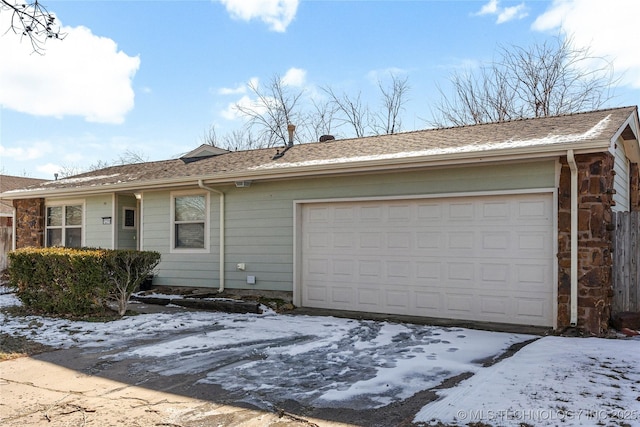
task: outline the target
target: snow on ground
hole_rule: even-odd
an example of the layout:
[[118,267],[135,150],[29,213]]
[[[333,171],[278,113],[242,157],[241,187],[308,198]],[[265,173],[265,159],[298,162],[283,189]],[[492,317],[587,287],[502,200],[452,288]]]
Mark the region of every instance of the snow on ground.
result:
[[[170,313],[142,314],[105,323],[74,321],[33,316],[12,317],[0,312],[0,323],[4,333],[23,335],[42,343],[61,348],[77,347],[102,354],[102,358],[112,360],[140,360],[139,369],[163,375],[194,375],[197,382],[218,384],[236,395],[248,395],[251,403],[293,399],[303,404],[325,407],[375,408],[410,397],[417,392],[437,386],[446,379],[465,372],[479,371],[483,360],[495,357],[514,344],[534,338],[530,335],[493,332],[314,316],[267,314],[243,314],[182,310],[177,309]],[[15,300],[14,296],[3,295],[0,301]],[[0,302],[5,307],[12,302]]]
[[[143,314],[105,323],[72,321],[34,316],[14,317],[0,311],[0,324],[4,333],[19,335],[59,348],[77,347],[100,354],[104,360],[140,360],[138,369],[165,375],[192,375],[195,382],[218,384],[252,404],[268,406],[270,402],[294,399],[301,404],[321,407],[376,408],[408,398],[419,391],[429,389],[458,374],[470,372],[475,375],[450,389],[437,390],[440,399],[425,405],[415,418],[415,423],[430,425],[440,421],[454,425],[481,421],[495,426],[542,425],[619,425],[640,426],[640,339],[613,339],[544,337],[526,346],[513,356],[488,367],[482,367],[482,360],[495,358],[512,345],[538,337],[520,334],[313,316],[266,314],[237,314],[177,309],[170,313]],[[20,303],[12,294],[0,295],[0,308]]]
[[522,423],[538,426],[580,426],[585,425],[640,426],[640,339],[628,339],[572,338],[548,336],[529,344],[512,357],[508,358],[493,366],[482,369],[475,375],[451,389],[438,391],[442,399],[428,404],[417,414],[415,421],[428,423],[439,421],[446,423],[466,425],[471,422],[484,422],[502,426],[518,426]]

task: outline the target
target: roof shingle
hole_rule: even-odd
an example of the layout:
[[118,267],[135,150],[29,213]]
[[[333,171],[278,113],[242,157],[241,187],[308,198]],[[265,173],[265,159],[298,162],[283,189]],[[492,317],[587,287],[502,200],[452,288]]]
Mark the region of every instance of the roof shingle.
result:
[[414,158],[434,158],[444,155],[454,156],[460,153],[497,152],[519,148],[537,149],[543,146],[596,142],[608,143],[614,135],[632,114],[637,114],[637,107],[624,107],[619,108],[545,118],[525,119],[505,122],[407,132],[401,133],[294,145],[283,156],[274,160],[276,148],[230,152],[186,163],[178,159],[108,167],[68,178],[43,183],[30,187],[31,190],[44,190],[82,188],[88,189],[106,185],[136,184],[143,188],[145,184],[158,183],[184,179],[218,179],[229,177],[229,181],[242,176],[255,177],[275,171],[284,173],[295,168],[303,174],[305,168],[322,167],[329,171],[338,164],[365,164],[394,159],[410,160]]

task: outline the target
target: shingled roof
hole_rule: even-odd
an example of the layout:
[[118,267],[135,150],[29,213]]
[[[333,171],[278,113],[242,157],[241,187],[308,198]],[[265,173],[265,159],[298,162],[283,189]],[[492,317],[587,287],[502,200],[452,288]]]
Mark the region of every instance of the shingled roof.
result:
[[[3,192],[16,189],[24,188],[32,185],[36,185],[41,183],[46,182],[46,180],[33,178],[21,177],[6,175],[0,175],[0,193]],[[0,215],[11,215],[13,212],[13,208],[11,202],[1,201],[0,199]]]
[[[43,183],[24,190],[2,194],[4,198],[31,197],[41,194],[59,194],[72,191],[96,192],[176,186],[203,180],[209,183],[227,184],[235,181],[323,175],[361,171],[370,171],[434,165],[469,163],[499,159],[505,156],[527,158],[556,156],[570,148],[582,152],[607,150],[614,136],[632,119],[636,122],[632,127],[637,128],[637,107],[623,107],[554,117],[516,120],[506,122],[408,132],[359,138],[300,144],[287,149],[283,156],[273,159],[278,149],[272,148],[230,152],[189,160],[177,159],[109,167],[63,179]],[[635,133],[627,131],[628,138],[637,140]]]

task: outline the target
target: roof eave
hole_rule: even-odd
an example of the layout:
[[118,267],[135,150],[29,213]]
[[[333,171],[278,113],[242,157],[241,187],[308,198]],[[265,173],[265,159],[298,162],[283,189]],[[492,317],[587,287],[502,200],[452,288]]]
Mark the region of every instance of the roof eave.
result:
[[593,140],[586,142],[562,143],[503,149],[449,153],[444,154],[389,158],[383,158],[372,160],[332,163],[330,159],[328,162],[311,165],[248,170],[231,173],[158,179],[141,182],[131,182],[68,188],[28,190],[24,191],[16,190],[0,194],[0,199],[10,200],[49,197],[59,198],[82,195],[93,195],[117,192],[135,192],[180,187],[196,184],[200,179],[208,184],[229,185],[236,181],[249,180],[270,180],[341,174],[359,173],[428,167],[458,166],[463,164],[486,163],[500,161],[532,160],[564,156],[569,148],[578,154],[606,151],[611,140]]

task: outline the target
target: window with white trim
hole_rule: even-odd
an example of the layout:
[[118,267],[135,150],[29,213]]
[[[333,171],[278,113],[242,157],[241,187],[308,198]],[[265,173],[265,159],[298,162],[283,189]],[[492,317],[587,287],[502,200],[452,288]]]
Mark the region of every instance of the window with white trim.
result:
[[190,194],[176,194],[172,196],[172,249],[177,250],[194,250],[196,251],[208,249],[208,238],[207,234],[208,226],[208,194],[196,194],[192,193]]
[[46,206],[46,241],[45,243],[47,247],[58,246],[77,248],[82,247],[83,217],[83,204],[71,204],[67,205]]

